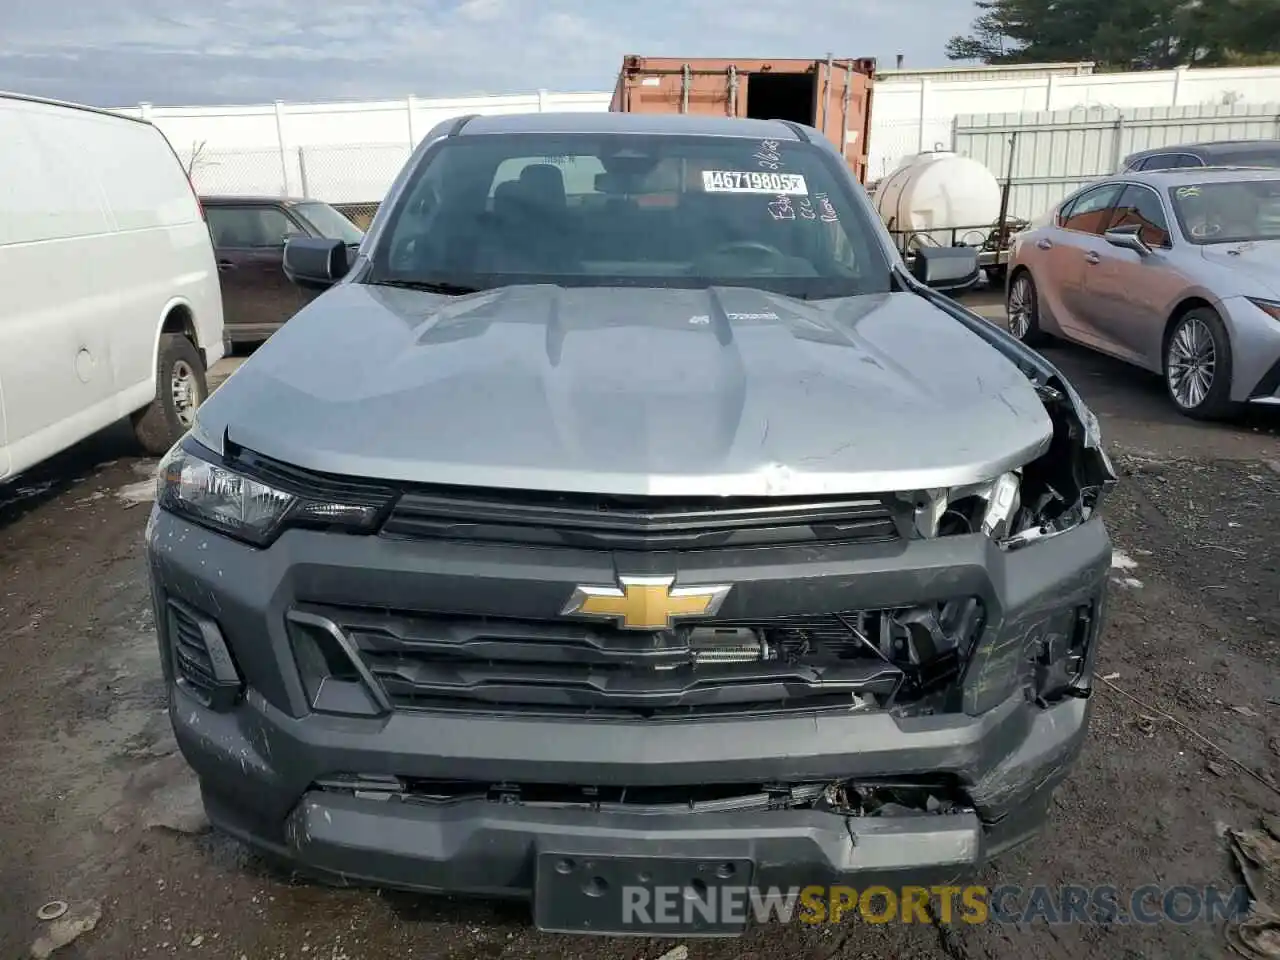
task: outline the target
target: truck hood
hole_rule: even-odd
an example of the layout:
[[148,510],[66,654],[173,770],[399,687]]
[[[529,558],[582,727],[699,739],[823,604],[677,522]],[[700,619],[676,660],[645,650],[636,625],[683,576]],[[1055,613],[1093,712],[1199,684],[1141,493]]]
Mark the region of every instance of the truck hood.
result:
[[334,474],[401,481],[610,494],[782,495],[928,489],[977,482],[1024,464],[1048,448],[1052,421],[1027,376],[995,348],[920,295],[900,293],[808,302],[738,286],[697,290],[512,286],[458,298],[345,282],[316,299],[259,349],[200,409],[194,438],[220,452],[225,440],[290,464]]

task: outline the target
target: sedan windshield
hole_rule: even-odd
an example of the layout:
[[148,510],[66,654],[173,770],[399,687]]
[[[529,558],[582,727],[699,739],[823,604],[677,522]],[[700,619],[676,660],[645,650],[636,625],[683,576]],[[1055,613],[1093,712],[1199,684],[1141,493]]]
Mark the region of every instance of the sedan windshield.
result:
[[1191,242],[1200,244],[1231,243],[1280,239],[1280,179],[1223,181],[1170,188],[1170,193],[1176,215],[1184,233]]
[[447,292],[523,283],[550,283],[566,286],[676,286],[747,285],[805,298],[888,291],[891,264],[879,246],[864,204],[857,203],[852,182],[839,160],[806,143],[765,139],[677,136],[492,134],[447,139],[411,175],[377,240],[366,282],[416,286]]
[[294,205],[293,209],[313,226],[324,238],[339,240],[352,244],[359,244],[363,239],[364,233],[340,212],[328,204],[320,202],[309,201]]

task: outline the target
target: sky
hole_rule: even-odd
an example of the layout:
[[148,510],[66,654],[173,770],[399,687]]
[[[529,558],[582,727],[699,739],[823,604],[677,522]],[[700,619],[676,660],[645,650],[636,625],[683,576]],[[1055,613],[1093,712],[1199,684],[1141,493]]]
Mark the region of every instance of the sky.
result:
[[887,68],[903,53],[909,67],[943,66],[945,40],[968,27],[976,12],[970,0],[510,0],[33,0],[0,0],[0,89],[103,106],[208,104],[522,93],[541,88],[559,92],[611,90],[624,54],[683,57],[875,57]]

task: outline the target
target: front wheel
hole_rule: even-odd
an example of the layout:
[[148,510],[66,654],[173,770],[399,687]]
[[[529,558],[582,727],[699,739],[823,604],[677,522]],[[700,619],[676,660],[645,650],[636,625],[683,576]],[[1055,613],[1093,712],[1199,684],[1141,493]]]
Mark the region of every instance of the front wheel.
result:
[[1006,308],[1008,321],[1008,329],[1011,335],[1029,346],[1038,346],[1048,339],[1040,327],[1037,289],[1029,272],[1023,270],[1014,277],[1008,289]]
[[1231,414],[1236,406],[1230,399],[1232,360],[1229,338],[1219,315],[1212,309],[1201,308],[1191,310],[1178,319],[1170,331],[1165,349],[1164,372],[1166,387],[1170,398],[1181,413],[1192,418],[1208,420],[1222,418]]
[[189,339],[179,334],[165,334],[161,338],[157,362],[157,397],[133,418],[134,431],[139,443],[149,455],[158,456],[164,454],[193,424],[196,410],[208,395],[204,366],[199,353]]

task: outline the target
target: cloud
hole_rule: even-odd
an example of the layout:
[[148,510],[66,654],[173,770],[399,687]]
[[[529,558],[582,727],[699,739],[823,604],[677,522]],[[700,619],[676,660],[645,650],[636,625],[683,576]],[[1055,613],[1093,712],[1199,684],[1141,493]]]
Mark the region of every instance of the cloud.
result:
[[611,89],[623,55],[809,58],[874,56],[888,63],[900,52],[912,66],[942,66],[944,40],[967,27],[975,11],[970,0],[814,0],[801,4],[761,0],[653,0],[641,5],[614,0],[358,0],[324,5],[313,0],[136,0],[115,4],[92,0],[62,0],[56,3],[0,3],[0,36],[4,36],[5,56],[0,59],[0,88],[107,106],[246,102],[513,93],[536,90],[583,91]]

